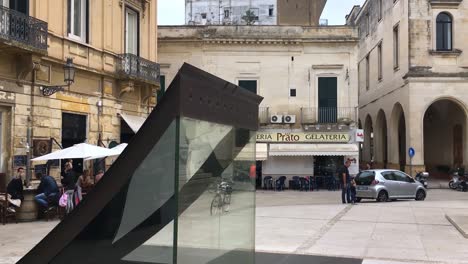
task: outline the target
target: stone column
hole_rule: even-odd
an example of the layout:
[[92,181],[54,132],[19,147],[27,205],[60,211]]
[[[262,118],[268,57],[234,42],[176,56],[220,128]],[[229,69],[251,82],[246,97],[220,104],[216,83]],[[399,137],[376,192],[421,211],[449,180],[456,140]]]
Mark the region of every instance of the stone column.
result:
[[423,121],[423,117],[424,113],[422,109],[422,106],[418,108],[415,106],[411,106],[411,111],[407,114],[407,118],[409,118],[406,128],[406,134],[407,144],[405,152],[406,154],[406,171],[409,175],[410,171],[410,158],[408,154],[408,150],[411,146],[415,151],[415,155],[412,160],[412,171],[414,176],[416,171],[425,171],[424,150],[424,140]]

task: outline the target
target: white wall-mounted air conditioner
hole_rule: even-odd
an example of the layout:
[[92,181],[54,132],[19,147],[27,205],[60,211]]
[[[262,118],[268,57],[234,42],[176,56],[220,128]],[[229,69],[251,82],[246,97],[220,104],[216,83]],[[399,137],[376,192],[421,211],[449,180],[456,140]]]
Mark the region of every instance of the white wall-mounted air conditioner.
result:
[[283,116],[281,115],[272,115],[270,118],[270,123],[275,124],[279,124],[283,123]]
[[283,118],[284,123],[289,124],[295,124],[296,122],[296,116],[294,115],[285,115]]

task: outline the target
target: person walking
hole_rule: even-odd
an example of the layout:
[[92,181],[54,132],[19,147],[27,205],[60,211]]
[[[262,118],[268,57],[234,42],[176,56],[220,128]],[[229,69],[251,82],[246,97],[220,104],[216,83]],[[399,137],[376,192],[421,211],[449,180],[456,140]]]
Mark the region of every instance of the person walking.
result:
[[346,160],[345,164],[344,165],[339,171],[339,176],[341,184],[342,192],[342,203],[344,204],[353,202],[351,200],[351,192],[351,179],[348,168],[349,168],[351,164],[351,160]]

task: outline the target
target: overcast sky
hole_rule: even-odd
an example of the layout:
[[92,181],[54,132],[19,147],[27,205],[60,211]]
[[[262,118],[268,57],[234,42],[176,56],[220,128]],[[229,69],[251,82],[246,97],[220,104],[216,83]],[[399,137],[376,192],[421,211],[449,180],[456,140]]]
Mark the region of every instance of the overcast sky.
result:
[[[185,20],[184,16],[185,10],[185,5],[184,7],[185,0],[158,0],[158,25],[179,25],[184,24]],[[365,0],[328,0],[327,4],[323,13],[322,18],[329,20],[329,25],[341,25],[345,23],[345,17],[350,11],[354,5],[362,5]]]

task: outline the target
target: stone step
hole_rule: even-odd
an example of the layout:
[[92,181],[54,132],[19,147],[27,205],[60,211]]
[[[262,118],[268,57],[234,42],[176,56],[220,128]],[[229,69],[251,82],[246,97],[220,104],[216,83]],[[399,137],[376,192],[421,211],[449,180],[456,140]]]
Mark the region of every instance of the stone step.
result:
[[462,215],[446,214],[446,217],[449,222],[467,239],[468,239],[468,215]]

